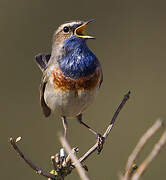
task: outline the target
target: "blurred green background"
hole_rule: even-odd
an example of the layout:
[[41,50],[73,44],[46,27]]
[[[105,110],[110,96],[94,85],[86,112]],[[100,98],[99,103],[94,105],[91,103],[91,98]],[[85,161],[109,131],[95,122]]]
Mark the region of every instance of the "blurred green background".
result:
[[[155,1],[131,1],[127,0],[95,1],[86,0],[82,1],[30,0],[17,0],[13,1],[5,0],[0,0],[0,30],[1,88],[1,118],[0,135],[1,139],[0,152],[0,179],[39,180],[45,178],[35,174],[16,154],[9,144],[9,137],[23,136],[23,140],[20,143],[22,150],[36,163],[41,167],[48,170],[52,169],[49,158],[57,152],[61,146],[57,137],[58,132],[62,132],[62,125],[60,119],[54,115],[47,119],[42,114],[39,103],[39,85],[41,76],[41,72],[35,63],[34,56],[41,52],[50,52],[52,35],[56,28],[65,21],[78,19],[85,20],[96,18],[95,22],[89,25],[88,30],[89,34],[94,35],[97,40],[89,40],[88,44],[98,57],[102,65],[104,74],[104,81],[100,92],[95,102],[84,114],[84,121],[102,133],[112,116],[125,93],[129,90],[132,92],[130,101],[126,105],[117,120],[114,128],[110,135],[100,156],[95,154],[86,161],[91,179],[100,180],[118,179],[117,174],[120,170],[124,170],[126,160],[142,134],[159,117],[166,121],[166,29],[165,18],[166,20],[165,2],[161,0]],[[95,137],[84,128],[80,126],[78,122],[74,119],[69,121],[68,140],[72,146],[79,146],[79,157],[95,142]],[[166,147],[150,166],[146,173],[144,174],[143,179],[153,180],[166,178]],[[150,150],[161,134],[160,131],[148,144],[138,161],[139,164]],[[69,180],[80,179],[75,171],[65,179]]]

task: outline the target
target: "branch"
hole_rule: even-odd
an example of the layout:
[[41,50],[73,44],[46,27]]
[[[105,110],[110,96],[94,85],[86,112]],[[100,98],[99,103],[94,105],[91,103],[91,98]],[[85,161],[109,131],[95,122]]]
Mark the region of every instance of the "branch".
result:
[[[34,170],[39,174],[44,176],[45,177],[56,180],[60,180],[64,178],[66,176],[71,173],[71,171],[75,166],[78,170],[78,163],[74,162],[75,163],[70,164],[70,161],[66,162],[66,166],[63,166],[60,162],[60,166],[59,163],[59,159],[57,164],[54,158],[56,157],[52,157],[51,160],[53,164],[54,168],[55,169],[50,173],[48,172],[39,167],[30,160],[20,149],[17,144],[18,140],[19,139],[20,141],[20,138],[18,138],[16,140],[11,137],[10,140],[10,142],[12,146],[22,159]],[[121,103],[117,109],[105,132],[102,137],[104,139],[106,139],[112,129],[117,118],[120,112],[126,103],[129,98],[130,94],[130,90],[124,97]],[[87,159],[93,152],[97,150],[98,146],[98,143],[97,143],[89,149],[79,160],[80,164],[81,163]],[[73,153],[70,153],[70,157],[71,157]],[[57,168],[58,168],[58,171],[54,170]],[[57,166],[58,164],[58,167],[55,167]]]
[[89,180],[89,179],[85,173],[85,170],[83,169],[81,164],[77,158],[74,154],[75,153],[71,153],[72,151],[72,150],[69,145],[65,138],[66,137],[60,136],[60,141],[62,145],[68,154],[69,155],[70,153],[70,157],[73,162],[75,165],[75,167],[79,175],[82,180]]
[[148,156],[146,158],[141,164],[134,175],[133,174],[132,180],[138,180],[148,167],[152,161],[159,153],[162,148],[166,143],[166,131],[164,131],[164,132],[157,143],[154,146],[152,150]]
[[20,149],[17,144],[18,141],[22,139],[19,137],[15,140],[11,137],[10,140],[10,142],[12,146],[18,154],[31,168],[37,172],[35,173],[37,173],[44,176],[48,178],[55,179],[57,179],[54,177],[56,176],[46,171],[39,167],[30,160]]
[[157,120],[143,135],[138,142],[136,146],[131,154],[128,159],[126,166],[126,172],[125,177],[128,178],[131,171],[133,167],[132,167],[135,162],[136,159],[140,153],[142,149],[150,138],[155,134],[157,130],[160,130],[158,129],[162,126],[162,122],[161,120]]
[[[118,107],[115,113],[114,114],[114,115],[107,128],[104,133],[102,137],[105,139],[107,138],[114,125],[115,121],[117,118],[120,112],[126,103],[127,101],[130,97],[130,90],[124,97],[121,103]],[[79,160],[81,162],[85,161],[93,152],[97,150],[98,146],[98,143],[94,144]],[[74,163],[73,165],[75,165]]]
[[151,152],[145,159],[138,168],[135,162],[141,151],[150,138],[162,127],[163,123],[161,120],[157,120],[143,135],[138,142],[136,146],[129,157],[127,162],[126,165],[126,171],[124,175],[120,174],[119,177],[120,180],[138,180],[148,167],[152,161],[157,155],[166,142],[166,130],[163,134],[160,139],[154,146]]

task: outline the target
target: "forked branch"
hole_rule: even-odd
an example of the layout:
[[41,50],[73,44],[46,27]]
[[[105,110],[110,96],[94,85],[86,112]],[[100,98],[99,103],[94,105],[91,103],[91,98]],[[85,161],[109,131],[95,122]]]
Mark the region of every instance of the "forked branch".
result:
[[[62,180],[66,175],[70,174],[72,169],[75,168],[76,164],[75,162],[66,164],[66,165],[67,166],[62,168],[65,173],[64,175],[62,172],[58,173],[60,171],[54,171],[54,173],[50,173],[46,171],[39,167],[30,160],[20,149],[17,144],[17,139],[10,138],[10,142],[12,146],[22,159],[34,170],[39,174],[43,175],[45,177],[52,179],[58,180]],[[115,121],[117,118],[120,112],[126,103],[130,96],[130,90],[124,97],[121,103],[118,107],[116,111],[113,116],[113,117],[105,131],[102,138],[106,139],[108,136],[114,125]],[[97,150],[98,144],[99,143],[94,144],[79,160],[80,164],[81,163],[87,159],[91,154]],[[54,165],[55,167],[55,163],[53,161]],[[63,166],[63,164],[60,165]],[[53,158],[52,160],[54,161]],[[65,168],[67,169],[64,169]]]
[[89,180],[89,179],[86,174],[85,171],[82,166],[80,162],[77,158],[74,153],[70,153],[72,152],[72,148],[71,150],[70,146],[65,138],[66,137],[60,136],[60,141],[62,145],[68,154],[70,154],[70,157],[72,161],[75,165],[76,169],[77,170],[79,175],[82,180]]
[[138,180],[143,174],[150,164],[159,153],[160,151],[166,143],[166,130],[162,135],[158,142],[155,144],[151,152],[150,153],[141,164],[138,168],[135,174],[133,175],[132,180]]
[[129,157],[126,166],[126,170],[124,176],[122,174],[120,177],[121,180],[138,180],[142,175],[148,167],[152,161],[158,154],[166,142],[166,131],[165,131],[159,140],[154,146],[151,152],[139,166],[140,167],[137,167],[136,160],[138,157],[143,148],[150,138],[161,128],[163,124],[161,120],[157,120],[143,135],[138,142],[136,146]]

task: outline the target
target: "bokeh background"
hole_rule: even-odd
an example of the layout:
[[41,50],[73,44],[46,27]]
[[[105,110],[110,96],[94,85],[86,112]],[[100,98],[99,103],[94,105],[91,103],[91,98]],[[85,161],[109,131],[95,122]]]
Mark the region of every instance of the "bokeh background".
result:
[[[84,121],[102,133],[112,116],[125,93],[131,89],[131,98],[124,108],[117,120],[114,128],[110,135],[100,156],[95,154],[86,161],[91,179],[118,179],[117,174],[120,170],[124,170],[126,160],[142,134],[158,118],[162,118],[166,123],[166,29],[165,18],[166,20],[165,2],[161,0],[155,1],[148,0],[146,1],[115,0],[107,1],[91,1],[87,0],[81,1],[31,0],[17,0],[13,1],[5,0],[0,0],[0,42],[1,80],[0,95],[1,99],[0,104],[1,114],[0,137],[0,179],[39,180],[45,178],[35,174],[16,154],[9,144],[9,136],[13,137],[22,136],[23,140],[20,143],[22,150],[36,163],[41,167],[48,170],[52,169],[49,157],[55,154],[61,147],[57,136],[58,132],[62,132],[62,124],[58,117],[54,115],[47,119],[42,114],[39,103],[39,85],[41,76],[41,72],[35,63],[34,56],[41,52],[50,52],[52,35],[56,28],[65,21],[78,19],[87,20],[95,17],[95,22],[90,24],[87,31],[97,39],[88,41],[89,46],[99,58],[103,68],[104,76],[104,81],[100,92],[95,102],[84,114]],[[73,119],[69,121],[68,140],[72,146],[79,146],[80,151],[78,156],[81,156],[95,141],[95,137]],[[166,147],[150,166],[142,178],[148,180],[154,180],[158,179],[162,180],[166,178]],[[148,153],[161,134],[159,131],[154,138],[149,142],[139,158],[138,165]],[[75,171],[65,179],[72,180],[80,179]]]

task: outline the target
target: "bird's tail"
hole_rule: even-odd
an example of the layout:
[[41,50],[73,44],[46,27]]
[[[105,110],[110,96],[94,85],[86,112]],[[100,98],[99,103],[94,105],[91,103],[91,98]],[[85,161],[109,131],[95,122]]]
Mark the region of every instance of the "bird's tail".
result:
[[37,64],[42,71],[44,71],[47,67],[47,65],[51,56],[51,54],[45,54],[41,53],[35,56],[35,57]]

